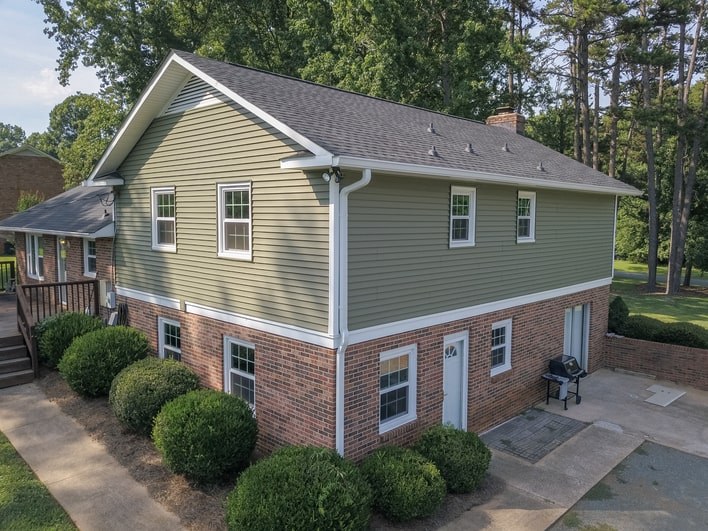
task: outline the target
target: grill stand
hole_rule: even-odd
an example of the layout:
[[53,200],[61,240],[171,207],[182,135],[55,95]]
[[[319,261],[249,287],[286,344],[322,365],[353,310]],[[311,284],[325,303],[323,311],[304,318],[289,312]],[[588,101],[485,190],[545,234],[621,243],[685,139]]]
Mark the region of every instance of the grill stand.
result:
[[[581,403],[581,397],[579,394],[579,384],[580,376],[576,376],[575,378],[568,378],[552,374],[553,373],[544,373],[541,378],[547,382],[546,404],[549,405],[549,399],[552,398],[560,400],[564,402],[564,410],[567,410],[567,401],[569,397],[575,396],[576,405]],[[556,392],[551,393],[551,383],[557,383],[559,387]],[[575,383],[575,391],[568,390],[569,384],[571,383]]]

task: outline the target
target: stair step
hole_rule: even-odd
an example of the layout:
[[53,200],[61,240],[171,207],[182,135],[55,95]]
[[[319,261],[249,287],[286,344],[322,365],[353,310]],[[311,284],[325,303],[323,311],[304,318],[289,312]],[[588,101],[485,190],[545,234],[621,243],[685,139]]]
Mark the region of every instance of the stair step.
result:
[[24,340],[21,334],[11,336],[7,337],[0,337],[0,348],[4,347],[22,345],[24,344]]
[[25,356],[25,357],[6,360],[0,360],[0,374],[5,374],[22,371],[27,369],[31,369],[31,362],[30,358]]
[[6,374],[0,374],[0,388],[6,388],[8,387],[30,383],[34,380],[34,374],[32,369],[29,369],[20,371]]
[[17,346],[0,347],[0,361],[26,357],[28,356],[27,350],[24,345],[15,345]]

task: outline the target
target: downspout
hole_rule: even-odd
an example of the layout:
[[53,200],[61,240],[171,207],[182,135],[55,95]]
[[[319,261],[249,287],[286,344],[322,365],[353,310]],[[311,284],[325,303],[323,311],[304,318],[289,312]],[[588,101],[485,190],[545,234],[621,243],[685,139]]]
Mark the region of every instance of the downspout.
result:
[[361,179],[341,189],[339,203],[338,250],[336,262],[338,273],[338,314],[339,344],[336,355],[335,412],[335,428],[336,450],[340,455],[344,456],[344,430],[345,354],[349,341],[348,318],[348,200],[349,194],[366,186],[370,183],[372,174],[370,169],[364,169]]
[[614,278],[615,268],[614,261],[615,263],[616,243],[617,222],[618,210],[619,196],[615,195],[614,210],[613,233],[613,238],[611,264],[612,264],[611,271],[611,278]]

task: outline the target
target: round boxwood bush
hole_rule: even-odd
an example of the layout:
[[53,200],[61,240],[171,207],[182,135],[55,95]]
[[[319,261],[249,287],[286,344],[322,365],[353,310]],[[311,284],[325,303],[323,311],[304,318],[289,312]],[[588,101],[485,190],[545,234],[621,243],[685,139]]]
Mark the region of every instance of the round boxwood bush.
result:
[[132,363],[147,356],[149,349],[148,340],[144,334],[134,329],[122,326],[100,328],[76,338],[66,351],[58,365],[59,371],[73,390],[81,395],[91,397],[108,395],[113,380],[119,372]]
[[445,481],[434,463],[430,461],[414,450],[390,446],[378,450],[363,461],[361,468],[373,491],[375,508],[387,518],[393,521],[403,521],[430,516],[439,508],[443,501],[446,493]]
[[286,447],[247,469],[240,477],[236,486],[227,499],[226,519],[229,530],[267,531],[281,529],[309,531],[316,529],[364,530],[368,528],[371,508],[371,490],[359,470],[332,450],[312,447]]
[[491,459],[491,452],[475,433],[460,430],[450,426],[439,425],[426,430],[416,446],[417,451],[436,465],[445,480],[448,491],[454,493],[465,493],[470,492],[477,488],[484,478]]
[[76,312],[65,312],[46,319],[39,323],[35,330],[40,358],[47,366],[54,367],[58,365],[66,350],[75,338],[104,327],[103,323],[98,317]]
[[658,342],[704,349],[708,348],[708,330],[692,323],[680,322],[678,323],[668,323],[661,326],[659,330],[654,333],[653,340]]
[[629,310],[626,304],[620,296],[616,296],[609,304],[608,325],[608,329],[610,332],[619,333],[629,316]]
[[621,335],[632,338],[653,341],[655,336],[664,325],[661,321],[641,315],[631,315],[626,320],[619,332]]
[[165,403],[181,395],[198,388],[199,382],[197,375],[183,363],[169,359],[160,359],[153,357],[148,357],[132,364],[121,371],[115,378],[112,383],[109,395],[109,402],[114,413],[120,422],[134,431],[146,435],[150,435],[154,419]]
[[241,399],[223,392],[209,389],[199,389],[180,396],[165,404],[155,419],[152,434],[153,441],[160,452],[166,466],[174,472],[201,482],[207,482],[217,480],[228,473],[240,471],[247,466],[257,438],[257,428],[256,421],[248,404]]

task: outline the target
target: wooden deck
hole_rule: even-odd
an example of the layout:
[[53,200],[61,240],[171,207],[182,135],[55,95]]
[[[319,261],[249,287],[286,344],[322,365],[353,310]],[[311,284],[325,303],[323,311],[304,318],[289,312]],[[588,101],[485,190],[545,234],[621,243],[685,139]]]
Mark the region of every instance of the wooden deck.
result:
[[0,293],[0,338],[11,337],[19,334],[17,324],[16,295]]

